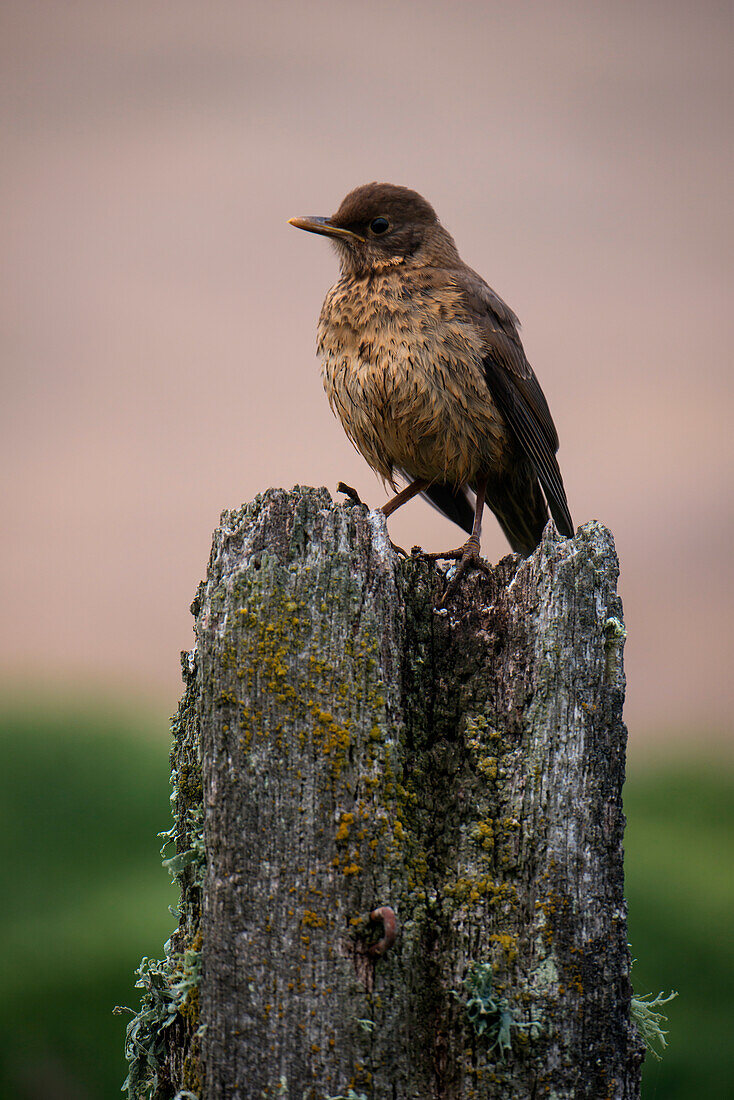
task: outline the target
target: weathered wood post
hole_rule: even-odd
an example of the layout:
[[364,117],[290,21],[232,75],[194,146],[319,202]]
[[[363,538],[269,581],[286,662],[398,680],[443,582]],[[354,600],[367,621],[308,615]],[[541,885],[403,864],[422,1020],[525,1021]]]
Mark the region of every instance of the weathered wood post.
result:
[[444,612],[434,610],[444,583],[436,567],[394,554],[382,519],[360,506],[334,503],[324,489],[271,490],[246,507],[224,515],[214,538],[208,574],[195,599],[196,648],[185,669],[188,688],[174,727],[175,869],[183,885],[180,924],[163,961],[143,972],[148,1018],[132,1023],[132,1095],[193,1095],[202,1100],[363,1097],[373,1100],[466,1100],[476,1098],[634,1098],[639,1096],[641,1045],[629,1016],[631,994],[623,885],[623,630],[613,539],[597,522],[584,526],[573,540],[561,540],[550,527],[531,559],[504,558],[489,576],[472,575]]

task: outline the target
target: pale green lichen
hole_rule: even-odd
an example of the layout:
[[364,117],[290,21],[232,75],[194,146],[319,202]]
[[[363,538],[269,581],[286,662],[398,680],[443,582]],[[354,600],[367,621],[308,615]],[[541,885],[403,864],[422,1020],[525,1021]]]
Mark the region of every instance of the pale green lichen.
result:
[[630,1014],[647,1048],[657,1060],[661,1060],[664,1050],[667,1046],[667,1031],[661,1026],[669,1021],[666,1014],[655,1011],[678,996],[677,991],[673,991],[666,996],[661,992],[655,997],[649,994],[638,997],[632,996],[630,1007]]
[[165,1049],[167,1031],[180,1015],[184,1015],[191,1006],[190,1002],[195,1001],[198,1016],[198,987],[200,975],[200,952],[192,949],[180,954],[171,951],[170,940],[166,947],[166,957],[162,960],[143,959],[137,971],[136,987],[144,990],[140,1011],[133,1016],[126,1029],[125,1053],[129,1066],[128,1076],[123,1085],[130,1100],[140,1100],[155,1096],[159,1086],[159,1072]]
[[477,1035],[486,1037],[488,1055],[496,1050],[499,1058],[503,1061],[512,1048],[511,1033],[512,1028],[522,1029],[528,1026],[517,1022],[512,1015],[506,998],[497,996],[494,990],[494,973],[491,963],[474,963],[469,969],[464,984],[466,996],[465,1007],[466,1017]]
[[[160,1079],[165,1060],[167,1035],[174,1020],[184,1021],[192,1038],[184,1061],[181,1099],[200,1093],[200,1067],[198,1053],[199,1026],[200,912],[199,901],[205,861],[204,847],[201,772],[195,704],[197,686],[195,664],[192,655],[185,654],[182,663],[186,690],[171,726],[173,736],[171,794],[174,823],[171,829],[161,834],[163,863],[181,890],[178,914],[180,926],[164,947],[164,957],[160,960],[143,959],[137,971],[136,987],[143,990],[140,1009],[129,1022],[126,1030],[125,1055],[128,1062],[128,1076],[123,1087],[130,1100],[154,1100],[171,1083]],[[167,855],[172,845],[178,850],[172,855]]]
[[170,830],[158,834],[164,841],[161,852],[163,866],[167,869],[173,880],[180,883],[180,877],[183,870],[190,865],[194,870],[194,883],[201,885],[205,867],[206,857],[203,832],[203,805],[189,807],[186,813],[188,846],[168,858],[167,853],[170,845],[175,845],[182,835],[177,822]]
[[550,989],[557,986],[559,978],[557,966],[555,961],[552,955],[547,955],[539,965],[530,971],[529,978],[530,984],[536,989],[546,995]]
[[621,619],[615,616],[610,616],[605,620],[604,627],[607,638],[620,641],[626,639],[627,635],[627,631]]

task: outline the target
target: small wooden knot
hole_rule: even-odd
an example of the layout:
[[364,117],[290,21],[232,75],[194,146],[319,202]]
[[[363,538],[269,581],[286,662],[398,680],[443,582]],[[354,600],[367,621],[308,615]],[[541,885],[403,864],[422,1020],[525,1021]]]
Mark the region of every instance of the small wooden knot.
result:
[[369,917],[373,923],[382,922],[384,930],[383,937],[370,947],[367,952],[372,958],[383,956],[392,946],[397,938],[398,922],[394,910],[389,906],[381,906],[370,912]]

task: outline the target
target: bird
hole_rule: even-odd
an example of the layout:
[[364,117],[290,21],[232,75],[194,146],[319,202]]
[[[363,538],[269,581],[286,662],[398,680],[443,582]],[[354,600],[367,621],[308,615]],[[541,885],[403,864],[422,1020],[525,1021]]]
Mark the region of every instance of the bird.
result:
[[[380,510],[387,517],[419,493],[470,536],[459,548],[421,556],[459,562],[452,589],[469,566],[483,567],[479,552],[484,505],[494,513],[513,551],[527,558],[538,546],[550,513],[560,535],[572,538],[574,530],[556,454],[560,442],[544,395],[522,347],[517,316],[490,286],[461,259],[453,238],[440,222],[431,204],[413,189],[375,181],[350,190],[333,216],[291,217],[291,226],[330,238],[340,259],[340,276],[326,296],[319,318],[317,348],[327,398],[353,445],[395,494]],[[397,477],[409,484],[399,492]]]

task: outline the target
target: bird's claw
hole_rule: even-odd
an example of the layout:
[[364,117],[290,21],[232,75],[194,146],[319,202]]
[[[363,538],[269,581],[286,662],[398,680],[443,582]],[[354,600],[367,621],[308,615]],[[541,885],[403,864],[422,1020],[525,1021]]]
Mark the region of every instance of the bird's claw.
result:
[[436,610],[443,610],[451,597],[457,590],[466,572],[473,567],[489,575],[492,569],[480,556],[478,539],[472,537],[461,547],[445,552],[424,552],[420,546],[413,546],[411,557],[429,561],[446,560],[452,560],[458,563],[451,579],[447,585],[441,600],[437,605]]
[[401,555],[406,558],[410,556],[403,548],[391,541],[391,546],[393,551]]
[[356,505],[363,505],[364,503],[355,489],[341,481],[339,481],[337,485],[337,492],[344,494]]
[[[341,481],[337,485],[337,492],[344,494],[354,505],[361,506],[366,506],[355,489]],[[393,551],[407,558],[409,555],[404,549],[397,544],[391,541],[390,544]]]
[[457,590],[464,575],[471,568],[476,568],[487,575],[491,575],[491,569],[487,562],[480,557],[478,546],[474,545],[470,546],[471,540],[468,541],[467,548],[459,558],[457,566],[453,576],[447,586],[437,608],[442,609],[446,607],[448,601]]

